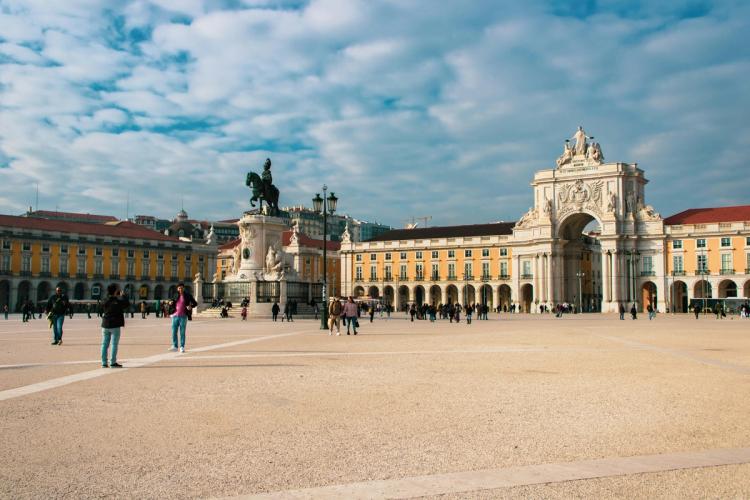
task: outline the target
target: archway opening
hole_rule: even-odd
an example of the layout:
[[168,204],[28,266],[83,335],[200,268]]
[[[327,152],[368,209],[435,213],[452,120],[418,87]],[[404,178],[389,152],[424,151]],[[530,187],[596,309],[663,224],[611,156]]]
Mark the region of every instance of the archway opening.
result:
[[163,285],[159,284],[158,286],[157,284],[154,290],[154,298],[155,300],[159,300],[163,299],[164,288]]
[[646,310],[649,304],[656,310],[658,297],[657,296],[657,288],[655,284],[650,281],[644,282],[641,287],[641,298],[640,302],[639,307],[641,311]]
[[475,291],[474,286],[466,284],[464,290],[464,305],[471,305],[476,303],[476,295]]
[[9,310],[12,310],[13,305],[9,303],[10,299],[10,282],[6,280],[2,280],[4,281],[0,281],[0,308],[7,305]]
[[[562,270],[562,280],[557,290],[553,291],[553,299],[558,302],[566,302],[575,306],[581,312],[600,312],[603,298],[602,250],[599,238],[601,234],[601,224],[594,216],[582,212],[573,214],[564,219],[558,228],[558,235],[560,243],[558,268]],[[538,282],[541,286],[545,286],[545,280],[541,278]]]
[[417,306],[421,307],[425,300],[425,292],[424,288],[420,285],[418,285],[415,289],[414,295],[415,297],[415,302]]
[[384,301],[385,305],[390,306],[392,306],[394,301],[393,302],[394,296],[394,290],[392,286],[389,285],[385,287],[384,292]]
[[454,304],[458,303],[458,290],[456,286],[454,285],[449,285],[446,290],[447,294],[448,303],[450,304]]
[[429,303],[434,306],[436,306],[441,303],[441,299],[442,291],[438,285],[431,285],[429,293]]
[[364,296],[365,292],[364,293],[364,288],[361,286],[356,286],[353,291],[353,298],[360,298]]
[[512,299],[512,291],[509,285],[503,284],[498,287],[498,302],[499,306],[503,312],[509,312]]
[[15,307],[16,312],[20,312],[23,304],[29,301],[31,297],[31,283],[28,281],[23,281],[18,285],[18,290],[17,303]]
[[743,294],[744,298],[750,298],[750,280],[746,281],[743,288],[744,290]]
[[490,310],[494,309],[494,299],[492,291],[492,286],[485,284],[480,287],[478,300],[480,304],[488,306]]
[[51,295],[50,285],[47,281],[43,281],[38,284],[37,289],[37,295],[36,300],[38,303],[45,302]]
[[519,306],[521,308],[521,312],[530,313],[533,300],[533,285],[529,284],[524,284],[521,288],[520,292],[521,300]]
[[405,285],[401,285],[398,290],[398,306],[399,310],[404,311],[408,308],[409,296],[409,288]]
[[671,307],[674,312],[683,313],[688,312],[688,291],[686,283],[682,281],[677,281],[672,284],[672,290]]
[[368,294],[371,299],[378,299],[380,295],[379,290],[377,286],[370,286],[368,289]]
[[693,295],[694,298],[712,298],[712,290],[711,283],[706,280],[700,280],[694,284]]
[[719,298],[735,298],[738,296],[737,293],[738,292],[736,283],[731,280],[725,280],[719,283]]
[[74,288],[73,298],[76,300],[84,300],[85,296],[86,288],[85,284],[81,282],[77,282]]

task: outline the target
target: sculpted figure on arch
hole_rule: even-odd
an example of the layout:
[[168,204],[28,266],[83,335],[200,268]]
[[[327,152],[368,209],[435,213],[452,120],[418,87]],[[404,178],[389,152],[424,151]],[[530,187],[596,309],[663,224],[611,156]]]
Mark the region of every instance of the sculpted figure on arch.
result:
[[574,147],[574,151],[576,155],[585,155],[588,145],[586,141],[588,137],[582,127],[583,126],[579,126],[578,129],[572,138],[576,141]]

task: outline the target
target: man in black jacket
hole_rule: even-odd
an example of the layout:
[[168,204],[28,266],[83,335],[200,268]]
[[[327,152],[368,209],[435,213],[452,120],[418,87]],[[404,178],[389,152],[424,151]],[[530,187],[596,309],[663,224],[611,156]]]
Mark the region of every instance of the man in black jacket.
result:
[[67,295],[63,293],[61,288],[57,287],[54,294],[48,300],[45,309],[53,331],[53,338],[52,345],[62,345],[63,324],[67,310],[69,306],[69,301]]
[[185,344],[186,328],[188,319],[192,319],[192,309],[198,305],[192,295],[185,290],[184,284],[180,282],[177,287],[178,294],[173,297],[170,303],[170,312],[172,319],[172,344],[171,351],[177,351],[178,347],[177,345],[178,339],[177,332],[180,331],[180,344],[179,348],[180,352],[185,352]]
[[[124,311],[128,308],[129,304],[128,298],[119,290],[117,284],[109,284],[107,289],[108,297],[102,305],[103,312],[101,325],[102,329],[102,342],[101,351],[102,367],[120,368],[123,366],[117,363],[117,355],[121,329],[124,325]],[[109,366],[108,364],[108,353],[111,342],[112,348]]]

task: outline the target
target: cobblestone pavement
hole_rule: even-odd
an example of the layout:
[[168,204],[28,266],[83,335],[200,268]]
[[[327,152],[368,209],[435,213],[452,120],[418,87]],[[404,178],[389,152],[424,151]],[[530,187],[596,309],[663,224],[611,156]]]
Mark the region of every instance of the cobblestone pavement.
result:
[[169,352],[169,320],[128,318],[118,356],[125,369],[100,368],[98,321],[79,317],[66,321],[63,346],[52,346],[46,321],[0,320],[0,498],[93,497],[168,498],[258,496],[281,498],[517,498],[622,497],[663,498],[750,497],[750,320],[661,315],[655,320],[621,321],[610,315],[544,316],[492,315],[489,321],[459,323],[375,319],[373,324],[362,318],[359,336],[328,336],[314,320],[275,324],[269,321],[197,320],[189,324],[186,354]]

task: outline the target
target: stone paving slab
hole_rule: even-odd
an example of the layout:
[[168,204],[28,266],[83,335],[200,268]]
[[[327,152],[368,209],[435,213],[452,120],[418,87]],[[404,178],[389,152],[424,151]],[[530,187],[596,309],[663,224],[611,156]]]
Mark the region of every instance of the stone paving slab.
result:
[[[658,496],[657,476],[677,488],[685,476],[675,472],[626,473],[622,476],[575,480],[564,464],[596,462],[600,473],[613,474],[626,458],[745,448],[750,444],[749,410],[750,377],[739,357],[730,362],[714,356],[713,346],[745,352],[750,322],[727,322],[718,329],[686,317],[622,323],[610,316],[580,316],[561,319],[520,317],[458,325],[400,320],[363,322],[360,336],[329,337],[313,321],[276,324],[269,321],[209,320],[192,322],[188,328],[189,351],[182,356],[166,352],[168,337],[161,322],[145,320],[142,328],[125,328],[120,353],[128,369],[8,397],[0,402],[0,498],[76,497],[200,498],[259,494],[386,481],[412,483],[412,478],[446,476],[465,489],[432,491],[427,496],[455,498],[518,496]],[[11,322],[0,324],[0,386],[28,390],[29,385],[66,378],[72,366],[78,374],[103,371],[84,362],[98,360],[99,333],[95,319],[67,322],[71,346],[51,347],[44,332],[32,334]],[[748,482],[740,477],[744,466],[719,465],[694,470],[696,496],[749,496]],[[486,493],[470,489],[488,471],[514,469],[532,471],[540,465],[568,476],[565,483],[495,487],[494,483],[480,483]],[[35,374],[24,386],[18,371]]]

